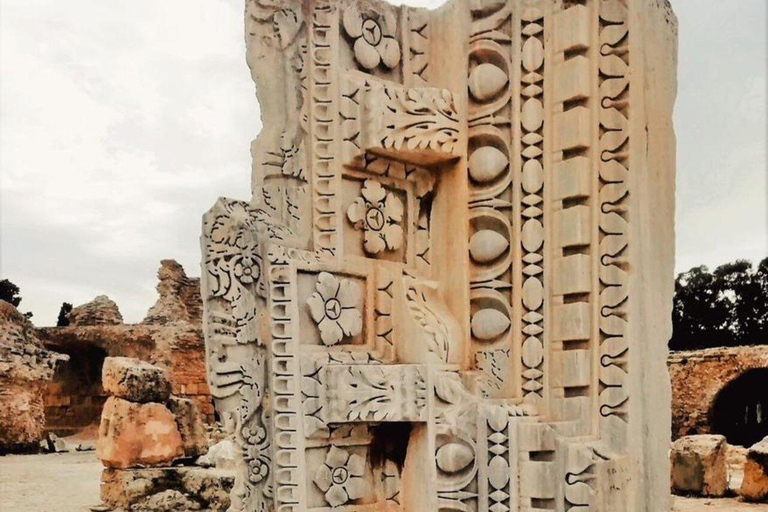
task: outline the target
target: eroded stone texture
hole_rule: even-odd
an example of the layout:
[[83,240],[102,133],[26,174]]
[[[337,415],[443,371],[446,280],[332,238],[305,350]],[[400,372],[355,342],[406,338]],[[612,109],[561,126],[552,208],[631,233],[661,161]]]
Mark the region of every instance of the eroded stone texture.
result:
[[669,369],[672,385],[672,430],[673,438],[689,435],[717,433],[712,430],[713,409],[720,393],[729,385],[752,370],[768,368],[768,346],[761,346],[717,348],[694,351],[674,352],[669,359]]
[[124,356],[140,359],[162,367],[167,371],[173,395],[195,400],[206,422],[212,422],[214,413],[206,377],[204,344],[200,316],[202,304],[199,294],[199,280],[187,277],[179,264],[172,260],[163,260],[159,269],[158,300],[141,324],[93,325],[43,328],[37,331],[47,348],[68,354],[71,361],[61,366],[54,379],[46,388],[45,397],[46,417],[51,431],[61,435],[75,434],[98,422],[106,397],[100,378],[104,357]]
[[671,118],[676,86],[676,21],[667,2],[655,0],[557,0],[453,1],[433,11],[364,0],[247,0],[246,5],[247,60],[257,88],[264,128],[253,144],[252,200],[220,199],[204,217],[202,293],[209,379],[220,417],[235,438],[243,459],[232,497],[232,511],[364,510],[374,512],[490,511],[659,512],[668,509],[669,389],[665,363],[673,287],[674,147]]
[[157,302],[151,307],[142,323],[163,325],[171,323],[182,322],[197,324],[201,323],[202,307],[200,295],[200,284],[198,278],[188,278],[182,266],[174,260],[167,259],[161,261],[161,266],[158,272],[159,282],[157,286],[159,297]]
[[174,416],[177,426],[182,438],[183,449],[185,457],[197,457],[205,454],[208,449],[208,440],[206,427],[195,401],[171,396],[167,403],[167,406]]
[[744,499],[748,501],[768,501],[768,437],[748,449],[747,453],[746,462],[744,466],[744,475],[742,484],[739,490],[739,495]]
[[36,450],[44,434],[45,419],[44,412],[43,391],[48,381],[52,378],[57,364],[66,360],[66,356],[45,349],[31,322],[19,312],[10,303],[0,300],[0,454],[19,451]]
[[123,324],[123,318],[120,312],[117,304],[106,295],[100,295],[88,303],[75,307],[67,316],[71,326],[118,325]]
[[[152,506],[184,506],[216,512],[223,512],[227,510],[230,502],[229,495],[235,481],[232,472],[219,470],[188,467],[166,467],[164,468],[120,469],[106,468],[102,474],[101,499],[109,508],[129,511],[144,510],[155,512]],[[181,511],[189,510],[183,507]]]
[[104,391],[110,395],[136,403],[165,402],[171,395],[171,386],[167,374],[163,369],[140,360],[134,358],[118,357],[109,357],[104,360],[102,372],[102,384]]
[[672,444],[671,455],[671,474],[672,488],[676,493],[709,496],[723,496],[727,490],[728,482],[728,471],[726,459],[726,453],[727,447],[725,437],[716,435],[699,435],[680,438]]
[[183,442],[173,414],[163,403],[135,403],[116,397],[108,397],[102,415],[97,448],[97,455],[105,466],[115,468],[167,465],[184,455]]

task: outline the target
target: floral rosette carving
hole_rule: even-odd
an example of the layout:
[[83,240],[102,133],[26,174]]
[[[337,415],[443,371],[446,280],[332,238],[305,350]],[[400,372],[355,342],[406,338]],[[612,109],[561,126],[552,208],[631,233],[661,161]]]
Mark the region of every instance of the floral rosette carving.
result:
[[321,272],[318,277],[316,285],[316,291],[306,301],[313,319],[318,326],[323,344],[327,346],[333,346],[346,339],[356,336],[362,332],[362,315],[360,311],[361,299],[361,291],[357,284],[347,279],[339,279],[327,272]]
[[398,249],[403,244],[403,229],[400,224],[403,219],[404,206],[398,197],[384,189],[380,183],[374,180],[366,180],[362,189],[361,194],[349,207],[347,211],[348,219],[354,224],[355,228],[364,232],[364,250],[370,254],[377,254],[385,250],[393,251]]
[[368,70],[373,70],[382,63],[388,68],[394,68],[399,64],[401,55],[399,42],[395,39],[396,29],[396,18],[393,12],[387,11],[380,13],[371,8],[360,10],[358,6],[353,4],[345,7],[343,17],[343,27],[348,36],[355,41],[353,46],[355,58],[362,67]]
[[365,470],[365,459],[359,455],[350,453],[332,445],[324,462],[315,473],[314,482],[320,490],[325,493],[325,499],[331,507],[337,507],[363,497],[366,491]]

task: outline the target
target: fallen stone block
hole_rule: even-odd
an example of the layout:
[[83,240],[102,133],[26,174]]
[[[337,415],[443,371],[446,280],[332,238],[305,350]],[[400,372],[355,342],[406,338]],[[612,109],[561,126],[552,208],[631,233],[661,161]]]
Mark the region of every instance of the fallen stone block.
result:
[[122,468],[165,465],[184,455],[182,440],[174,416],[165,405],[156,403],[137,404],[117,397],[110,397],[105,404],[101,420],[96,454],[106,467]]
[[741,486],[739,490],[739,494],[745,501],[762,502],[768,501],[768,436],[761,441],[748,449],[744,469],[744,475]]
[[165,370],[138,359],[123,357],[109,357],[104,360],[102,372],[102,385],[107,394],[137,403],[164,402],[169,398],[171,391],[171,385]]
[[707,496],[723,496],[727,490],[728,476],[726,460],[726,451],[727,445],[724,437],[717,435],[699,435],[683,437],[673,443],[671,453],[671,481],[673,493]]
[[234,472],[193,467],[166,467],[164,468],[149,468],[127,469],[106,468],[102,473],[101,498],[105,505],[111,509],[135,510],[149,505],[151,497],[166,491],[174,491],[178,493],[163,499],[159,497],[152,501],[157,507],[175,502],[171,498],[181,495],[193,503],[199,504],[203,509],[215,512],[225,512],[230,504],[230,493],[234,485]]
[[209,448],[207,453],[197,459],[196,463],[201,466],[206,467],[214,467],[220,469],[236,469],[238,462],[238,456],[237,449],[233,441],[227,439],[223,439]]
[[175,397],[171,397],[166,405],[173,414],[179,431],[181,435],[184,453],[184,457],[197,457],[205,454],[208,449],[208,444],[205,425],[198,407],[194,400]]

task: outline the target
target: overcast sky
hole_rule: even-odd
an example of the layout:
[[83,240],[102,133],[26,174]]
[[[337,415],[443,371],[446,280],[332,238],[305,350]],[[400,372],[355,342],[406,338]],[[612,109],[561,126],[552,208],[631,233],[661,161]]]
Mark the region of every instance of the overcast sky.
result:
[[[260,129],[259,112],[244,57],[242,0],[0,0],[0,278],[8,278],[22,289],[21,311],[32,311],[37,325],[53,325],[62,301],[81,304],[104,292],[118,303],[126,321],[139,322],[155,299],[156,271],[162,258],[178,259],[190,275],[198,276],[200,216],[220,196],[248,199],[250,178],[249,145]],[[700,264],[716,265],[739,258],[758,260],[768,254],[766,196],[766,0],[677,0],[672,2],[680,20],[679,94],[675,119],[678,137],[677,214],[677,270]],[[415,0],[410,5],[436,6],[441,1]]]

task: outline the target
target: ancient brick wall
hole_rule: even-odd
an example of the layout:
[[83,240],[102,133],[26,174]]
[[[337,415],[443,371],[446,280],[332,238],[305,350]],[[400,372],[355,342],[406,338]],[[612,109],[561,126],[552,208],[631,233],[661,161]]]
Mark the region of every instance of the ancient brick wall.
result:
[[44,393],[46,429],[61,435],[70,435],[98,422],[106,397],[101,384],[101,368],[105,357],[114,356],[134,357],[168,369],[173,395],[196,400],[207,422],[213,422],[214,414],[206,377],[204,344],[201,326],[201,301],[199,293],[199,280],[187,277],[182,267],[174,260],[163,260],[159,270],[158,299],[141,324],[124,324],[115,303],[102,296],[91,302],[74,309],[70,316],[73,322],[70,326],[42,328],[37,331],[47,348],[69,355],[69,362],[60,366]]
[[668,363],[672,387],[672,431],[673,439],[688,435],[712,433],[712,416],[714,404],[720,392],[728,385],[751,370],[768,368],[768,345],[747,347],[719,348],[696,351],[686,351],[671,353]]

